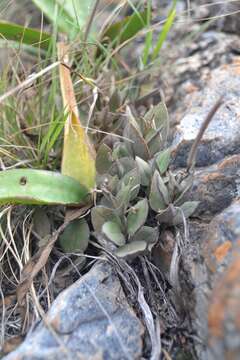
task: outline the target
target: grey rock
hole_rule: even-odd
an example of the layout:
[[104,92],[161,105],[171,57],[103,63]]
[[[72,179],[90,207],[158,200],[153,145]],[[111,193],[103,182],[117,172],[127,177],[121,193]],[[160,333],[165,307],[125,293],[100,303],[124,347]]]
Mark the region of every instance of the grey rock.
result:
[[215,214],[219,213],[230,205],[234,199],[240,196],[240,155],[233,155],[213,165],[197,171],[195,177],[192,189],[185,195],[185,200],[190,200],[199,201],[199,204],[193,216],[210,220]]
[[194,345],[200,360],[212,360],[217,358],[220,360],[231,359],[235,360],[239,359],[240,349],[240,324],[238,320],[240,319],[240,249],[240,200],[237,200],[221,213],[213,218],[209,224],[192,220],[189,225],[191,245],[182,260],[182,288],[185,295],[182,297],[188,299],[186,306],[186,310],[190,315],[193,327],[198,339]]
[[240,101],[240,63],[233,66],[225,66],[212,71],[211,76],[204,91],[198,92],[191,96],[191,107],[187,113],[176,127],[173,143],[172,153],[173,159],[173,165],[176,167],[182,167],[186,166],[187,157],[191,146],[201,126],[209,111],[220,95],[224,95],[224,103],[215,115],[204,135],[197,152],[196,166],[207,166],[217,162],[223,159],[227,156],[240,153],[240,113],[239,109]]
[[106,263],[97,263],[89,272],[67,289],[62,292],[53,303],[46,317],[45,323],[41,322],[32,333],[28,334],[24,342],[13,352],[4,358],[6,360],[37,360],[80,359],[95,360],[99,359],[112,360],[139,359],[142,351],[142,341],[143,327],[140,321],[130,307],[122,290],[121,285],[111,266]]

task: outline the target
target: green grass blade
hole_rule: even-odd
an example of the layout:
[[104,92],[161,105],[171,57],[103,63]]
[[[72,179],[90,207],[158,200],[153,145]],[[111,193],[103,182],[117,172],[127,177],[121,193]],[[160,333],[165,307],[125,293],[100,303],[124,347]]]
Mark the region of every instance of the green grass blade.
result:
[[26,27],[21,26],[17,24],[3,21],[1,19],[0,24],[0,38],[7,40],[13,41],[40,48],[46,50],[48,49],[51,43],[52,39],[50,34],[34,29]]
[[102,38],[106,38],[110,39],[113,44],[118,45],[124,42],[133,37],[141,30],[147,26],[148,18],[148,14],[146,9],[145,11],[140,13],[136,11],[133,15],[125,17],[124,19],[120,21],[115,23],[105,30],[103,34]]
[[153,51],[152,56],[152,61],[154,61],[158,56],[163,44],[164,43],[171,28],[176,15],[176,4],[177,0],[175,0],[172,8],[164,25],[157,42],[156,46]]
[[[153,37],[153,32],[149,30],[145,38],[145,44],[143,52],[142,61],[142,62],[144,66],[147,64],[149,56],[150,50],[151,52]],[[152,1],[150,0],[148,0],[147,7],[147,27],[150,28],[151,22],[151,18],[152,14],[151,13]]]

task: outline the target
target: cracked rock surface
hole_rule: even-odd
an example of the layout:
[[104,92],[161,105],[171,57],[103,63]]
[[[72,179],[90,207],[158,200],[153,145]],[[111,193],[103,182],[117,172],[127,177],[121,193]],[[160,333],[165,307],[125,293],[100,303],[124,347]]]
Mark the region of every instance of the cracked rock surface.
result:
[[5,360],[62,360],[66,359],[111,360],[139,359],[142,352],[142,344],[143,326],[129,305],[124,294],[119,281],[109,264],[105,263],[98,263],[85,275],[71,286],[62,292],[55,300],[46,316],[45,323],[40,323],[27,337],[17,350],[4,357]]

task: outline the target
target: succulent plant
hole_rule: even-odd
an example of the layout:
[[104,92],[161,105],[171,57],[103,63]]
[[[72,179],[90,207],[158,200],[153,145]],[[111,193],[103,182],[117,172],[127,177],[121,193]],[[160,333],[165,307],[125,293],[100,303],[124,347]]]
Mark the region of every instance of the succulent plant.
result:
[[136,119],[128,106],[126,112],[127,116],[123,125],[123,139],[119,139],[109,146],[102,140],[97,152],[96,167],[99,175],[97,184],[101,194],[98,204],[92,208],[91,217],[95,237],[105,245],[109,244],[118,257],[132,257],[151,250],[152,246],[159,240],[159,224],[163,223],[170,226],[174,226],[182,223],[184,218],[190,217],[197,207],[197,202],[188,202],[182,203],[183,194],[188,190],[192,183],[192,176],[184,177],[170,171],[171,151],[166,147],[169,127],[168,113],[164,103],[160,103],[149,110],[144,116]]

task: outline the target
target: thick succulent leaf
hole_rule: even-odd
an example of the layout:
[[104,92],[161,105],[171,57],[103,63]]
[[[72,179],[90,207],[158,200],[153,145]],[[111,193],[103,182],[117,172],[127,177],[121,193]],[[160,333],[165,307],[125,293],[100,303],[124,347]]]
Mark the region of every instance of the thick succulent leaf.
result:
[[121,223],[120,220],[115,213],[114,210],[100,205],[92,208],[91,213],[91,220],[93,227],[96,232],[100,232],[102,229],[103,224],[107,222],[108,221],[114,221],[114,222],[119,224]]
[[117,201],[119,205],[124,202],[127,206],[127,199],[132,200],[137,196],[139,191],[140,185],[140,175],[138,169],[136,168],[127,173],[121,180],[119,183],[118,188],[118,192],[116,196]]
[[127,231],[130,236],[133,236],[135,232],[139,230],[145,223],[148,215],[148,212],[149,208],[147,199],[144,199],[139,201],[131,208],[130,209],[127,218]]
[[151,178],[151,168],[149,164],[145,161],[142,159],[138,157],[136,157],[136,162],[139,170],[141,181],[141,185],[146,186],[148,186],[150,182]]
[[150,138],[147,143],[148,148],[151,156],[152,158],[162,147],[162,142],[163,144],[161,137],[160,131],[154,131],[154,133]]
[[181,205],[179,210],[178,208],[175,216],[173,219],[172,223],[173,225],[177,225],[183,223],[183,215],[186,219],[193,215],[199,203],[198,201],[188,201]]
[[116,167],[118,168],[118,172],[119,178],[121,178],[131,171],[136,168],[136,163],[132,158],[128,157],[123,157],[125,158],[121,158],[117,160],[116,161]]
[[121,95],[118,89],[116,88],[112,94],[109,100],[109,109],[111,112],[115,112],[119,107],[120,109],[120,107],[122,103]]
[[151,108],[144,117],[146,121],[148,121],[152,123],[154,129],[157,130],[161,129],[161,135],[162,143],[164,144],[167,139],[168,134],[169,130],[169,117],[166,105],[162,102],[159,103],[159,104]]
[[125,237],[122,232],[121,229],[121,228],[117,222],[111,221],[107,221],[109,222],[104,223],[102,227],[102,233],[111,241],[118,246],[123,246],[125,243],[126,242]]
[[158,154],[156,158],[156,163],[160,173],[162,175],[166,172],[169,166],[171,158],[171,153],[170,149],[166,149]]
[[121,247],[115,251],[115,255],[121,258],[130,257],[130,258],[135,257],[143,253],[147,250],[147,242],[145,241],[133,241]]
[[97,188],[102,189],[100,190],[105,189],[114,195],[116,192],[117,186],[119,182],[119,180],[118,176],[112,176],[108,173],[103,175],[98,175],[96,179],[97,183]]
[[12,170],[0,171],[0,204],[26,204],[52,205],[56,204],[63,205],[77,205],[82,204],[87,201],[88,190],[76,180],[68,176],[65,176],[55,172],[41,170],[23,169],[16,169]]
[[44,50],[48,50],[49,47],[52,42],[52,37],[50,34],[34,29],[23,26],[13,23],[6,22],[1,20],[0,23],[0,36],[3,40],[4,39],[17,42],[22,44],[30,45],[36,47],[38,47]]
[[[134,14],[130,16],[125,17],[124,19],[120,21],[115,23],[106,29],[103,34],[102,39],[107,38],[111,40],[111,41],[115,46],[120,44],[131,38],[135,35],[137,34],[137,32],[146,27],[147,23],[147,11],[145,10],[145,11],[140,13],[138,12],[134,12]],[[114,44],[115,39],[118,42]]]
[[178,225],[182,223],[183,223],[183,218],[185,217],[186,219],[190,217],[193,214],[197,207],[199,203],[198,201],[188,201],[190,202],[186,202],[181,206],[177,208],[172,205],[172,204],[166,209],[158,214],[156,218],[161,223],[165,223],[169,225]]
[[156,243],[158,240],[159,236],[159,232],[158,227],[142,226],[134,235],[131,240],[132,241],[144,241],[151,244],[152,243]]
[[[119,210],[119,213],[124,214],[128,207],[132,196],[132,186],[130,185],[124,185],[118,192],[116,196],[116,206]],[[139,191],[139,186],[135,187],[137,188],[133,188],[134,195],[136,190]]]
[[42,246],[46,244],[47,240],[48,241],[51,234],[51,222],[46,210],[44,207],[36,207],[33,217],[33,229],[36,234],[40,237],[40,241],[38,241],[38,246]]
[[112,155],[114,160],[129,156],[129,153],[127,148],[125,144],[121,142],[118,142],[114,144]]
[[173,225],[173,220],[174,218],[177,214],[177,209],[172,205],[174,204],[170,204],[168,207],[160,212],[159,213],[156,217],[156,219],[160,222],[158,223],[163,223],[171,225]]
[[160,175],[157,170],[154,173],[152,180],[150,192],[149,201],[151,208],[157,212],[161,210],[165,209],[169,202],[169,199],[168,190],[163,181]]
[[[71,78],[71,73],[68,67],[60,64],[60,79],[63,102],[66,113],[68,114],[64,130],[64,141],[62,163],[62,174],[70,176],[79,181],[79,183],[84,185],[89,189],[93,189],[95,185],[96,170],[95,165],[95,151],[89,139],[87,134],[80,121],[78,111],[74,90]],[[59,53],[59,59],[67,64],[69,63],[68,54],[69,48],[61,42],[58,47]]]
[[[177,176],[170,171],[168,173],[168,184],[169,194],[171,199],[175,199],[179,197],[181,195],[182,191],[181,187],[176,178],[176,177]],[[175,205],[175,202],[174,203]]]
[[99,174],[103,174],[107,172],[109,172],[108,171],[112,165],[113,160],[112,159],[112,151],[110,147],[108,147],[105,143],[101,144],[97,152],[96,161],[96,169],[98,173]]
[[89,241],[90,233],[88,225],[85,219],[77,219],[68,224],[67,226],[59,238],[59,242],[63,250],[68,253],[75,252],[80,252],[82,253],[87,249]]
[[125,128],[123,134],[123,135],[125,139],[125,143],[130,153],[134,157],[138,156],[139,157],[145,160],[148,160],[150,156],[149,150],[147,144],[139,130],[130,122],[125,126]]

